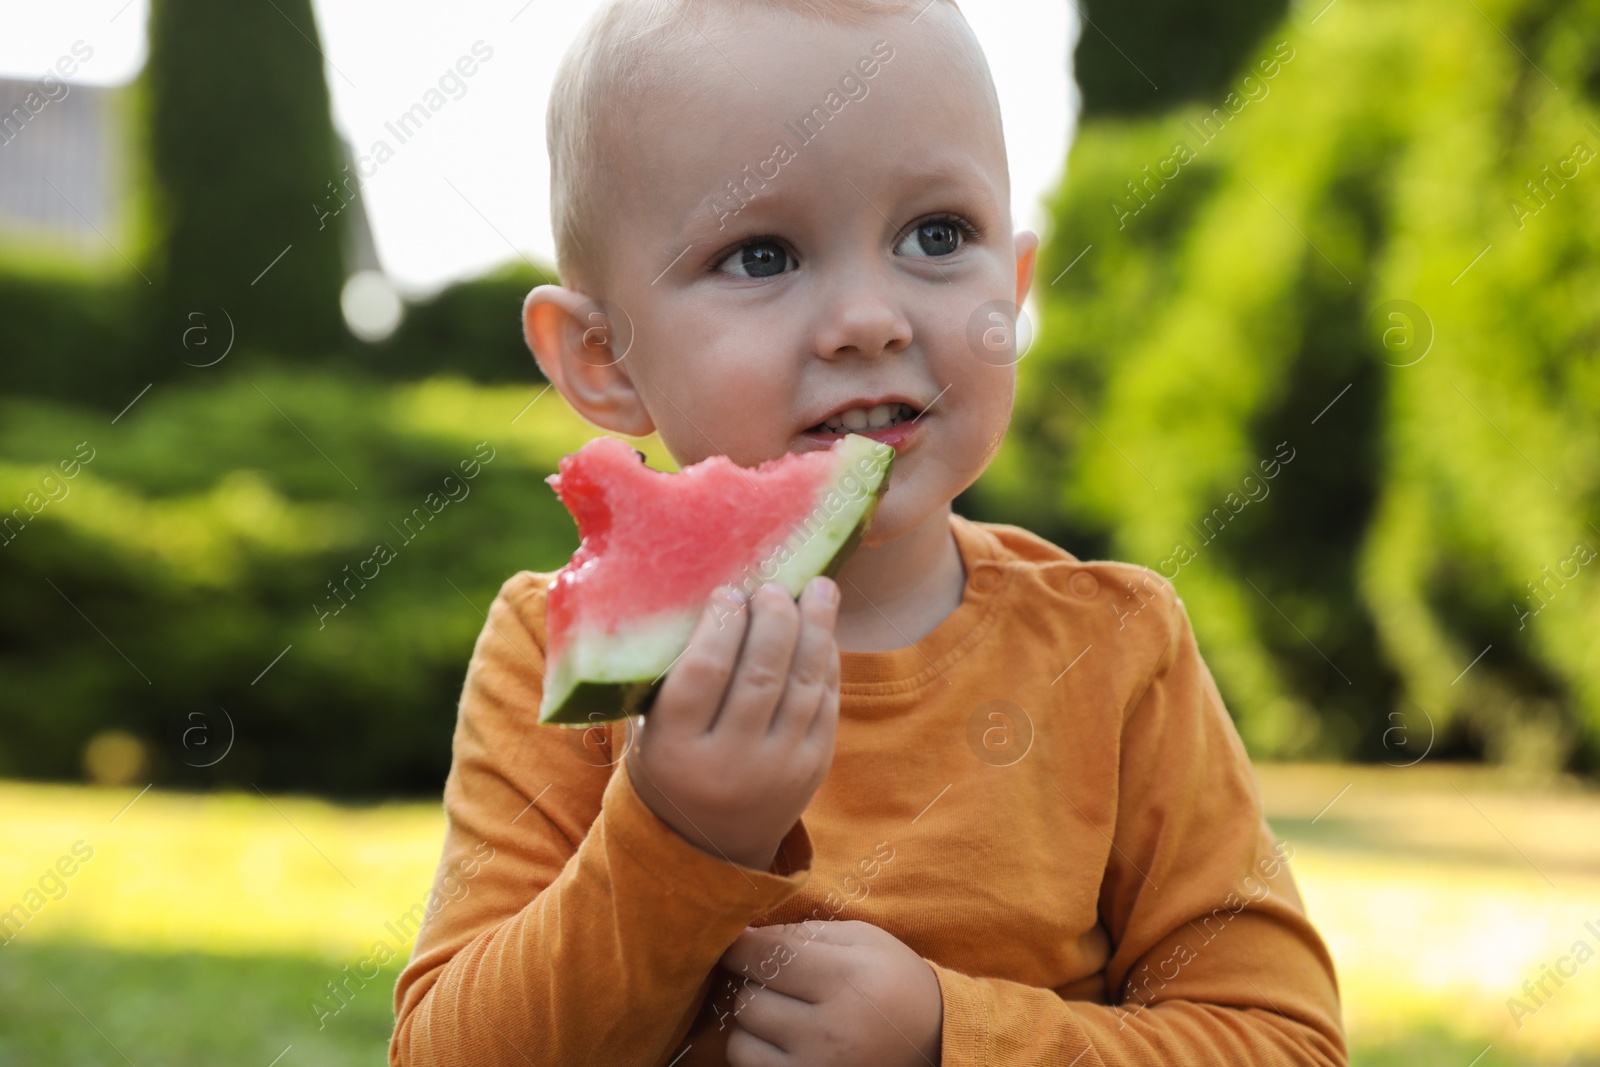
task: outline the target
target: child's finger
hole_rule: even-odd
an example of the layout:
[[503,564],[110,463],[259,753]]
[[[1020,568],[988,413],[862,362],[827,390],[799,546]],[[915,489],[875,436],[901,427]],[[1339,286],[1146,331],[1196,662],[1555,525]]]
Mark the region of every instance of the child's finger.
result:
[[839,692],[840,670],[840,659],[836,641],[830,639],[828,669],[821,701],[807,728],[801,743],[805,745],[822,745],[832,749],[838,720],[840,700]]
[[801,630],[783,695],[769,727],[769,735],[792,744],[798,743],[806,734],[820,707],[832,667],[833,643],[832,635],[838,602],[836,589],[828,578],[816,578],[807,584],[800,601]]
[[726,1061],[735,1067],[782,1067],[791,1061],[784,1049],[780,1048],[742,1028],[736,1018],[730,1030],[725,1049]]
[[778,583],[766,583],[752,596],[750,606],[751,621],[721,708],[711,728],[715,732],[753,745],[765,736],[787,680],[800,626],[799,611],[787,590]]
[[708,598],[685,651],[670,668],[648,718],[660,729],[683,729],[695,734],[705,733],[714,721],[728,687],[745,633],[750,612],[737,588],[723,586]]
[[[734,1023],[737,1028],[778,1050],[793,1050],[803,1047],[806,1037],[818,1029],[815,1003],[790,996],[769,985],[765,988],[751,987],[737,994]],[[773,1060],[774,1064],[785,1061]]]
[[841,960],[838,953],[851,951],[850,947],[831,943],[821,928],[826,922],[756,928],[745,931],[724,953],[718,963],[738,979],[748,977],[771,990],[810,1004],[822,1003],[837,992],[842,983],[839,979]]

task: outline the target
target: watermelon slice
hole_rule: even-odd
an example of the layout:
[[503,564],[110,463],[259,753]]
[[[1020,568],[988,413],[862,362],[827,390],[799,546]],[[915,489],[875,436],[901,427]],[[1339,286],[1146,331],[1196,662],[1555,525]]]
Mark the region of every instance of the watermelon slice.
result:
[[718,585],[729,582],[751,595],[764,581],[778,581],[796,598],[813,576],[836,574],[868,528],[886,486],[895,455],[893,448],[863,435],[849,434],[827,449],[788,454],[753,468],[741,468],[724,456],[713,456],[673,474],[646,468],[643,455],[618,438],[600,436],[559,461],[559,473],[546,478],[576,520],[580,547],[548,585],[546,671],[539,722],[583,726],[644,713],[651,707],[665,672],[685,650],[703,605]]

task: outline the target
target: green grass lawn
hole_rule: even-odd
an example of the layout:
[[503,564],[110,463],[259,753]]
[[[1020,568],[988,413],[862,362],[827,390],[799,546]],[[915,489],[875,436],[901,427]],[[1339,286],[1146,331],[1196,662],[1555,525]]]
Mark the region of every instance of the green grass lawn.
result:
[[[45,902],[0,955],[0,1065],[339,1065],[384,1063],[397,959],[333,1017],[320,1020],[313,1002],[346,965],[368,954],[391,920],[425,897],[438,853],[442,821],[435,804],[348,808],[307,799],[240,795],[209,796],[0,783],[0,909],[17,902],[77,842],[94,853],[64,882],[66,895]],[[1294,847],[1293,868],[1310,912],[1335,953],[1356,1064],[1455,1067],[1600,1064],[1600,959],[1588,964],[1517,1027],[1505,1003],[1583,937],[1600,949],[1584,923],[1600,924],[1600,797],[1569,787],[1521,791],[1486,771],[1450,768],[1261,767],[1260,776],[1274,829]]]
[[0,1065],[164,1065],[168,1067],[219,1065],[351,1067],[382,1064],[393,1020],[389,996],[400,967],[392,964],[321,1027],[309,1004],[312,992],[339,972],[329,962],[302,956],[139,951],[65,942],[24,943],[20,940],[0,952]]

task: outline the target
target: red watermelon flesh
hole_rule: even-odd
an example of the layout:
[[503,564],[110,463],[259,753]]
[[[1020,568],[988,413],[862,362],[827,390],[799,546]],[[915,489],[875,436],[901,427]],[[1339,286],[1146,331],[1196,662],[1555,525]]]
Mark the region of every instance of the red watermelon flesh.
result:
[[540,722],[586,725],[648,711],[665,670],[681,655],[708,596],[724,581],[751,593],[765,580],[780,582],[796,597],[812,576],[835,573],[866,531],[887,483],[893,448],[853,433],[826,450],[790,454],[744,469],[716,455],[673,474],[651,470],[633,447],[614,437],[599,437],[559,462],[559,472],[547,479],[576,520],[581,546],[548,585],[545,689]]

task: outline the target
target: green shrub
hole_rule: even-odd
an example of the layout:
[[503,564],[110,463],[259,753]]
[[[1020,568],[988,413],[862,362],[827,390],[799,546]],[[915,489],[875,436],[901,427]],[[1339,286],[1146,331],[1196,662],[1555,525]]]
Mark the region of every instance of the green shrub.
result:
[[120,275],[89,271],[25,271],[12,266],[0,266],[0,393],[12,396],[25,393],[118,408],[132,398],[151,379],[138,377],[149,368],[140,365],[139,342],[151,309],[147,297]]
[[1075,4],[1083,23],[1074,55],[1073,73],[1080,90],[1084,117],[1159,113],[1188,102],[1220,96],[1261,35],[1281,20],[1288,6],[1287,0],[1230,0],[1226,2],[1197,2],[1193,0],[1149,0],[1136,4],[1102,0]]
[[229,310],[243,345],[316,358],[345,342],[339,298],[345,275],[342,228],[326,226],[316,210],[342,176],[343,161],[332,125],[322,50],[310,0],[276,0],[263,4],[218,4],[202,0],[153,0],[149,22],[150,54],[140,81],[149,172],[151,261],[147,269],[157,286],[156,351],[176,350],[191,314]]
[[482,276],[451,284],[433,297],[408,306],[401,327],[388,340],[368,348],[362,362],[375,373],[395,378],[420,378],[438,374],[458,374],[483,382],[524,382],[541,376],[522,335],[521,312],[525,296],[537,285],[556,282],[554,275],[518,259]]
[[[1492,13],[1518,43],[1515,49],[1479,10],[1423,0],[1341,0],[1311,22],[1316,4],[1273,29],[1215,98],[1140,119],[1089,118],[1078,133],[1039,272],[1041,339],[1023,363],[1016,418],[1008,445],[972,497],[980,512],[1026,515],[1073,549],[1130,559],[1173,576],[1244,738],[1257,754],[1355,756],[1400,764],[1431,751],[1525,764],[1593,768],[1600,753],[1600,668],[1591,637],[1600,614],[1600,566],[1581,557],[1600,548],[1600,118],[1594,101],[1551,86],[1583,86],[1594,60],[1575,45],[1600,33],[1595,6],[1503,3]],[[1257,471],[1283,441],[1296,455],[1269,483]],[[1250,474],[1271,494],[1254,503],[1238,493]],[[1214,107],[1227,109],[1209,142],[1197,132]],[[1190,161],[1169,163],[1179,142],[1191,148]]]
[[[559,567],[577,546],[574,524],[544,480],[558,458],[595,433],[541,386],[478,387],[456,377],[397,385],[352,372],[307,372],[243,351],[205,383],[158,385],[114,426],[97,410],[33,400],[0,401],[0,500],[30,519],[7,526],[0,549],[0,712],[0,777],[76,778],[84,742],[99,729],[121,728],[144,740],[156,757],[155,778],[169,784],[222,784],[354,794],[437,791],[448,765],[456,702],[470,651],[499,584],[519,570]],[[220,724],[220,707],[238,730],[233,752],[213,768],[182,748],[177,733],[191,711]],[[82,460],[69,479],[60,462]]]

